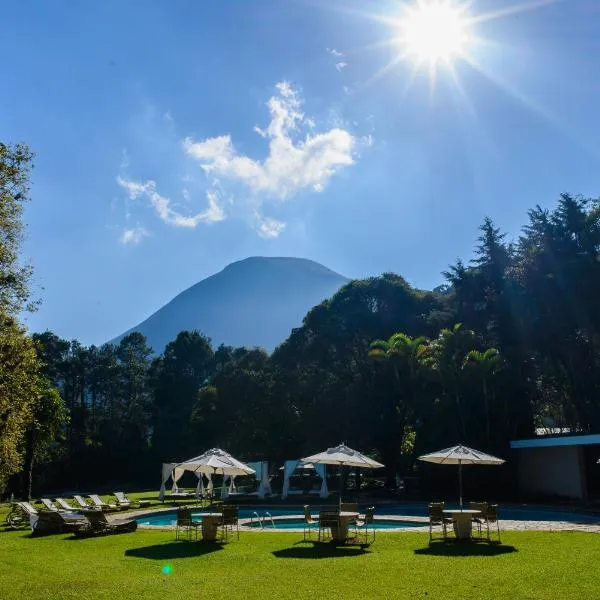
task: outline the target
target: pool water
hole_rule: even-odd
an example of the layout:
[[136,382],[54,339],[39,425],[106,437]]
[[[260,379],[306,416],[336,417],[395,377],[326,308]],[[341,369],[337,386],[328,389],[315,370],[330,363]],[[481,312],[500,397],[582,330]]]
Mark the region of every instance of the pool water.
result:
[[[499,518],[505,520],[536,521],[559,521],[589,523],[600,523],[600,515],[589,514],[555,510],[536,507],[499,507]],[[261,519],[267,513],[274,517],[281,516],[297,516],[303,513],[303,506],[282,506],[255,505],[244,507],[240,507],[239,514],[240,519],[250,519],[258,513]],[[427,517],[428,513],[427,505],[423,503],[412,503],[410,504],[388,504],[376,506],[376,515],[413,516]],[[172,511],[146,515],[136,519],[140,525],[161,526],[174,526],[176,522],[176,509]],[[201,509],[192,513],[195,520],[201,520]],[[383,521],[381,528],[397,526],[391,525],[392,521]],[[312,512],[315,517],[318,513],[318,507],[313,507]],[[450,510],[459,506],[446,505]],[[296,526],[289,524],[288,528]],[[365,507],[361,507],[363,513]],[[407,527],[411,527],[404,522]],[[287,528],[283,526],[277,528]]]
[[[427,523],[422,523],[407,521],[379,519],[381,520],[375,520],[373,526],[369,525],[370,528],[381,529],[399,528],[403,529],[427,526]],[[271,523],[267,518],[264,522],[263,528],[266,530],[271,529],[302,529],[304,526],[304,519],[295,519],[275,520]],[[248,523],[249,526],[259,529],[261,528],[261,524],[255,521],[252,523]]]

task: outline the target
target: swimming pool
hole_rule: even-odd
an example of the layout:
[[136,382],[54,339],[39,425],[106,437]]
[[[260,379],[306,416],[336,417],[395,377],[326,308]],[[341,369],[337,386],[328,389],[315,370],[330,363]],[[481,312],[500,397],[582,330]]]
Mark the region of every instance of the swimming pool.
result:
[[[600,514],[590,514],[531,506],[501,506],[499,510],[499,517],[503,520],[530,521],[541,521],[585,523],[600,523]],[[254,506],[241,506],[239,510],[239,519],[250,519],[257,514],[261,519],[267,513],[274,517],[287,516],[297,516],[303,514],[303,506],[252,505]],[[427,517],[428,513],[427,504],[423,503],[406,503],[401,504],[386,504],[376,505],[376,516],[386,516],[384,515]],[[141,516],[137,519],[138,524],[159,527],[172,526],[176,525],[176,510]],[[192,512],[194,519],[201,520],[201,509]],[[312,510],[313,515],[318,514],[318,507],[314,506]],[[453,505],[447,505],[447,508],[459,508]],[[366,508],[361,506],[361,512]]]
[[[303,529],[305,520],[297,518],[274,519],[272,522],[267,518],[262,523],[255,521],[251,523],[246,523],[246,525],[254,528],[267,530],[272,529]],[[405,529],[419,527],[427,527],[428,523],[398,520],[384,519],[376,519],[372,526],[375,529]]]

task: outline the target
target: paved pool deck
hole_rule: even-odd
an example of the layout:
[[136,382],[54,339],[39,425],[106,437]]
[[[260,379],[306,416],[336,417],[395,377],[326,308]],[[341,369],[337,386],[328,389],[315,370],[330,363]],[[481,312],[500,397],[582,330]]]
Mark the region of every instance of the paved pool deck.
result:
[[[600,533],[600,515],[597,523],[570,521],[548,521],[538,520],[534,521],[512,520],[499,520],[500,529],[506,531],[576,531],[594,533]],[[377,534],[384,533],[404,533],[428,531],[429,518],[417,516],[387,515],[383,512],[376,515],[376,519],[384,519],[388,521],[410,522],[422,524],[423,527],[389,528],[377,529]],[[292,528],[278,529],[267,526],[262,529],[250,525],[251,519],[240,519],[240,530],[251,531],[258,531],[274,533],[291,532],[302,532],[302,528]],[[123,516],[137,518],[142,516],[159,514],[174,511],[174,506],[158,509],[129,511],[125,513],[114,513],[107,518]],[[152,529],[174,530],[175,526],[138,525],[140,529]],[[299,513],[295,515],[274,516],[273,520],[303,519],[304,515]],[[190,505],[191,510],[200,510],[199,505]],[[381,507],[382,512],[385,507]]]

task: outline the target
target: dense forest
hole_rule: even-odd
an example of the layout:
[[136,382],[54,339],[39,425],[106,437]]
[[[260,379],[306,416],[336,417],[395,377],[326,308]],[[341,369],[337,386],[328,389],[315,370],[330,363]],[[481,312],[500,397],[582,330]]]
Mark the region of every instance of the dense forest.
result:
[[448,266],[446,284],[432,291],[415,290],[400,276],[392,273],[352,282],[314,308],[271,355],[258,348],[214,347],[203,333],[183,331],[156,357],[140,333],[129,334],[118,345],[90,346],[62,339],[51,332],[30,335],[18,325],[17,316],[29,300],[27,284],[31,268],[18,262],[22,203],[26,200],[30,156],[26,148],[2,146],[0,178],[0,320],[0,490],[26,496],[35,491],[114,483],[158,486],[160,463],[188,458],[212,446],[221,446],[246,461],[265,458],[276,462],[309,454],[342,441],[371,454],[387,466],[387,478],[413,473],[416,455],[460,442],[508,458],[509,440],[532,435],[537,427],[566,427],[572,432],[600,432],[600,206],[599,202],[563,194],[553,209],[533,207],[518,239],[509,242],[489,218],[482,223],[473,259]]

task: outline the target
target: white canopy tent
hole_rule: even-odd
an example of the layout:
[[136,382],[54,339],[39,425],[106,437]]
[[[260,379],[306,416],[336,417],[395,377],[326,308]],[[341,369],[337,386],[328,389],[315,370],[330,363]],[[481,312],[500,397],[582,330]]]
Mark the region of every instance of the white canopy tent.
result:
[[500,465],[504,463],[504,460],[471,448],[462,445],[458,445],[418,457],[419,460],[439,464],[454,465],[458,465],[459,485],[459,503],[462,510],[463,504],[462,481],[462,465]]
[[[203,486],[202,475],[206,475],[209,481],[208,488],[211,492],[213,487],[212,475],[218,474],[232,477],[238,475],[247,475],[255,473],[254,469],[236,459],[223,450],[217,448],[213,448],[198,456],[179,463],[164,463],[162,466],[162,482],[159,494],[160,500],[164,499],[166,488],[166,484],[169,478],[172,478],[174,488],[185,471],[192,471],[198,476],[199,480],[197,489],[197,493],[202,490]],[[233,486],[233,481],[231,478],[229,486]],[[224,489],[225,487],[225,477],[224,478]],[[228,492],[224,492],[226,497]]]
[[316,473],[321,479],[321,487],[319,491],[319,497],[323,498],[327,498],[329,494],[326,475],[326,468],[325,464],[317,464],[313,465],[302,460],[295,459],[297,460],[286,460],[282,468],[284,476],[281,499],[285,499],[290,493],[290,479],[296,470],[305,469],[314,469]]
[[266,495],[270,495],[272,494],[269,476],[268,461],[257,461],[255,462],[249,462],[247,465],[255,471],[255,478],[259,481],[259,485],[257,495],[259,498],[264,499]]

